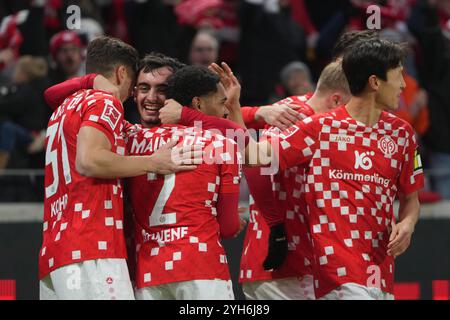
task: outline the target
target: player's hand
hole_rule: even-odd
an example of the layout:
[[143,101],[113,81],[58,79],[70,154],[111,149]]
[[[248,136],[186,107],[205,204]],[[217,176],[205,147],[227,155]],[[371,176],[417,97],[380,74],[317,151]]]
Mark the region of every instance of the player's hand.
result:
[[240,223],[238,231],[237,231],[233,237],[237,237],[245,228],[246,224],[247,226],[247,221],[241,217],[239,217],[239,223]]
[[93,85],[93,89],[100,90],[111,93],[116,98],[120,99],[120,92],[119,88],[103,76],[99,74],[94,79]]
[[280,104],[278,105],[273,105],[263,106],[259,107],[255,115],[255,121],[263,120],[268,124],[276,127],[282,130],[284,130],[295,124],[300,118],[299,114],[294,110],[300,107],[294,104]]
[[400,255],[406,251],[410,244],[412,235],[414,231],[414,225],[406,220],[398,223],[392,222],[392,228],[387,249],[387,254],[395,258]]
[[153,161],[153,167],[151,171],[160,174],[169,174],[181,171],[187,171],[196,169],[198,165],[203,162],[203,146],[199,145],[181,146],[177,146],[178,140],[175,138],[170,141],[159,149],[151,156]]
[[284,223],[280,223],[271,227],[270,230],[269,240],[268,253],[263,265],[265,270],[276,269],[282,265],[287,255],[288,251],[288,246]]
[[226,94],[227,100],[225,104],[226,108],[231,112],[240,112],[240,100],[241,86],[238,80],[233,73],[230,67],[224,62],[222,62],[220,67],[217,63],[212,63],[208,68],[212,71],[220,76],[220,81],[226,90]]
[[166,124],[178,124],[181,118],[182,109],[182,105],[180,104],[176,101],[172,99],[167,99],[164,104],[164,107],[159,110],[159,117],[161,121],[161,123]]

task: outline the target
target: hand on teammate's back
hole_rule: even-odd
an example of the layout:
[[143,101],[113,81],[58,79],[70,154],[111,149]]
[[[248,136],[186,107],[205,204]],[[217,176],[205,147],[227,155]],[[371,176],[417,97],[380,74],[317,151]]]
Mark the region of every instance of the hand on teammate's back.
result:
[[120,92],[119,88],[103,76],[99,74],[95,78],[93,84],[93,89],[100,90],[111,93],[116,98],[120,99]]
[[182,105],[180,104],[176,101],[172,99],[167,99],[164,104],[164,107],[159,110],[159,117],[161,121],[162,124],[176,124],[180,121],[181,117],[182,109]]
[[175,139],[170,141],[159,149],[151,156],[156,167],[155,173],[160,174],[169,174],[182,171],[187,171],[196,169],[198,165],[202,163],[203,159],[203,146],[199,145],[177,146],[178,141]]
[[274,126],[282,130],[284,130],[295,124],[296,122],[300,120],[298,112],[294,110],[300,107],[293,104],[282,104],[278,105],[273,105],[263,106],[259,107],[255,115],[256,121],[262,120],[269,125]]
[[265,270],[277,269],[281,266],[286,258],[288,251],[288,246],[284,223],[281,223],[270,227],[269,244],[268,249],[268,253],[263,265]]

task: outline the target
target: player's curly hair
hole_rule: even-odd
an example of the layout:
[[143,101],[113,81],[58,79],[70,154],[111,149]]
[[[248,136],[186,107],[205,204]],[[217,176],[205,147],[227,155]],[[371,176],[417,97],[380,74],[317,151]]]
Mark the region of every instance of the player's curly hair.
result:
[[168,84],[166,97],[169,99],[173,99],[185,106],[191,106],[192,99],[195,97],[200,97],[217,92],[217,85],[221,79],[218,75],[206,68],[201,66],[186,66],[179,70],[168,78],[167,84]]

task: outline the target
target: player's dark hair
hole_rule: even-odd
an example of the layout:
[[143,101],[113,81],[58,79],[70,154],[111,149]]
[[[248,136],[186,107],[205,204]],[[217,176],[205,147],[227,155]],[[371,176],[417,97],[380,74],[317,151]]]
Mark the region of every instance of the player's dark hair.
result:
[[86,67],[86,73],[97,73],[109,78],[117,66],[122,65],[126,66],[133,74],[132,78],[136,72],[139,59],[138,52],[133,47],[118,39],[106,36],[102,36],[95,39],[90,42],[87,48]]
[[160,68],[165,67],[169,68],[173,73],[177,72],[177,71],[187,65],[185,65],[175,58],[170,57],[163,54],[155,52],[151,52],[150,54],[147,54],[140,60],[138,70],[139,74],[142,70],[144,73],[148,73]]
[[406,55],[406,48],[402,45],[391,42],[387,40],[375,39],[358,42],[356,46],[351,50],[346,51],[343,58],[342,65],[346,78],[347,78],[352,95],[357,96],[363,92],[368,82],[369,77],[374,75],[385,81],[387,80],[387,72],[391,69],[398,67],[402,62]]
[[354,46],[357,42],[376,39],[380,38],[378,32],[371,30],[365,30],[359,31],[350,31],[345,33],[340,36],[335,45],[332,52],[332,55],[334,59],[338,58],[344,55],[345,52]]
[[217,85],[220,81],[220,77],[205,67],[199,66],[185,66],[169,77],[167,82],[168,84],[167,93],[166,97],[175,100],[181,104],[186,106],[190,106],[193,98],[196,97],[200,97],[217,92]]

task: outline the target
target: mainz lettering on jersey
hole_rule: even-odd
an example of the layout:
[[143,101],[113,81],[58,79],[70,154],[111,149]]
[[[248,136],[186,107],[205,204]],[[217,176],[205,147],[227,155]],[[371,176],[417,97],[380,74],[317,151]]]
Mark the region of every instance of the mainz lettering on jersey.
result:
[[130,153],[133,154],[149,154],[154,152],[164,145],[168,142],[168,139],[164,139],[163,137],[157,137],[154,139],[149,139],[151,140],[144,139],[140,141],[137,139],[133,139],[132,142]]

